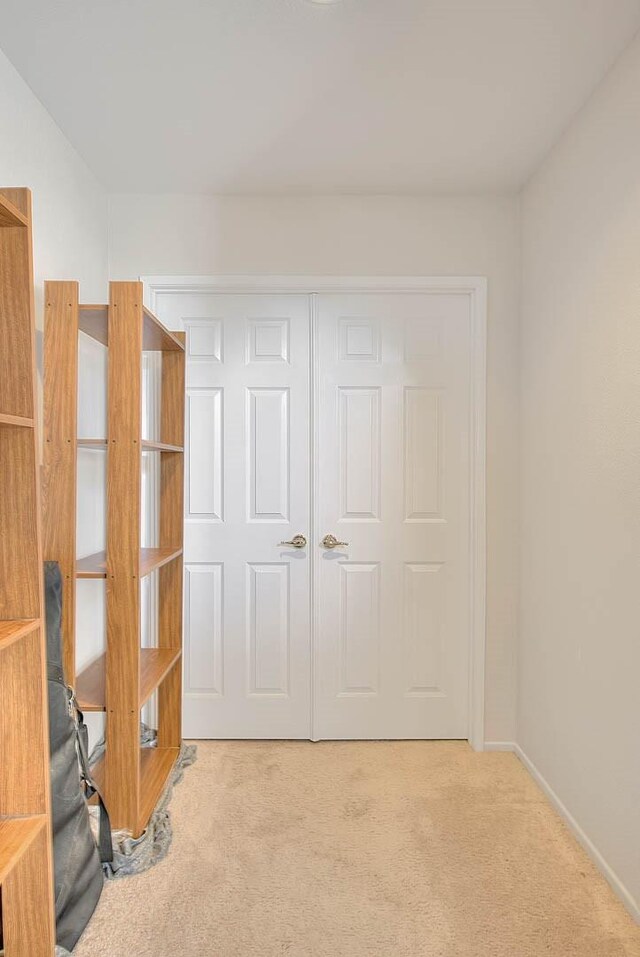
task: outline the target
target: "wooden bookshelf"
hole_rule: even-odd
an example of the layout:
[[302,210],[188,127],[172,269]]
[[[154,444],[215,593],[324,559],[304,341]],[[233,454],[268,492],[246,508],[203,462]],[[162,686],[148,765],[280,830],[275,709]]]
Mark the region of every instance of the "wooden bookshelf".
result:
[[43,575],[41,546],[38,431],[36,427],[36,384],[31,214],[31,196],[28,189],[0,189],[0,709],[0,876],[5,957],[53,957],[55,932],[50,804],[48,714],[46,675],[46,646],[43,613]]
[[[178,753],[181,739],[183,482],[184,406],[184,336],[169,332],[143,304],[141,282],[111,282],[108,304],[80,304],[77,283],[51,282],[46,286],[45,365],[45,555],[60,562],[72,610],[64,632],[65,662],[75,680],[81,709],[106,712],[106,754],[97,772],[102,781],[113,825],[138,835],[144,829]],[[75,518],[77,449],[93,450],[107,455],[107,550],[77,559]],[[77,333],[84,332],[108,348],[108,410],[107,437],[77,437]],[[77,579],[105,579],[107,635],[106,653],[77,675],[75,659],[75,591]],[[159,541],[156,548],[141,548],[141,505],[142,453],[160,453]],[[157,439],[142,438],[142,354],[146,349],[162,352],[161,434]],[[159,575],[158,648],[142,648],[140,580],[156,571]],[[139,740],[140,709],[156,691],[158,702],[158,748],[141,750]]]
[[[177,648],[142,648],[141,653],[140,665],[139,708],[143,706],[162,683],[171,669],[181,656],[181,650]],[[78,675],[76,682],[76,694],[79,706],[84,711],[106,711],[106,654],[98,658]]]

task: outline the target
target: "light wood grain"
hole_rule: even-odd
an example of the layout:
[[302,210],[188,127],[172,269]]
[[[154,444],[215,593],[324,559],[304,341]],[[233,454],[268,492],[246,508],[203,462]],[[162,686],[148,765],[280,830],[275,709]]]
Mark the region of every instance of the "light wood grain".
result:
[[137,831],[143,832],[156,805],[166,786],[168,777],[172,770],[179,753],[179,748],[158,748],[142,748],[140,753],[141,765],[141,800]]
[[[139,705],[141,709],[153,693],[163,682],[181,654],[180,648],[167,649],[149,648],[142,648],[140,654],[140,680]],[[76,680],[76,695],[81,711],[105,711],[105,689],[106,654],[103,654],[80,673]]]
[[[36,395],[35,329],[30,191],[12,188],[0,190],[4,218],[12,205],[25,223],[0,227],[0,490],[0,666],[0,867],[3,873],[2,902],[6,957],[52,957],[54,942],[52,843],[50,811],[49,754],[45,637],[43,623],[43,583],[38,430],[35,419]],[[37,818],[38,824],[9,824],[6,818]],[[19,835],[15,827],[34,828]]]
[[[179,557],[182,553],[182,546],[178,547],[169,547],[147,548],[140,549],[139,560],[137,572],[141,579],[157,569]],[[102,551],[76,560],[76,578],[107,578],[107,553]]]
[[[0,289],[0,413],[33,419],[35,407],[34,399],[32,357],[33,332],[31,319],[33,312],[33,296],[31,250],[31,228],[17,227],[0,228],[0,262],[2,266]],[[0,202],[14,204],[7,197],[7,190],[0,190]]]
[[36,815],[25,817],[0,819],[0,883],[1,885],[27,851],[35,839],[46,827],[46,815]]
[[[103,781],[113,826],[129,829],[136,837],[147,823],[178,752],[181,733],[182,590],[184,397],[184,336],[171,334],[143,304],[141,282],[111,282],[109,306],[79,305],[79,329],[109,347],[108,438],[79,438],[74,446],[107,452],[107,550],[78,560],[75,567],[78,578],[107,578],[107,653],[77,676],[77,696],[82,709],[107,711],[107,751],[95,774]],[[140,548],[141,455],[144,451],[161,453],[160,545],[156,548]],[[141,439],[142,350],[163,351],[161,441]],[[140,578],[160,569],[159,648],[140,649]],[[161,747],[150,752],[139,748],[139,710],[157,688],[159,709],[158,740]]]
[[0,620],[0,651],[8,647],[16,641],[30,633],[40,626],[40,619],[25,619],[23,620]]
[[3,882],[2,891],[4,945],[6,957],[52,957],[54,949],[54,927],[52,910],[49,905],[52,898],[53,877],[50,869],[45,863],[51,856],[51,844],[47,819],[43,817],[39,831],[34,836],[29,846]]
[[29,220],[27,215],[20,211],[9,198],[6,194],[0,193],[0,228],[11,227],[24,227],[29,225]]
[[106,696],[107,718],[106,739],[108,758],[106,769],[106,794],[113,825],[130,829],[137,835],[140,779],[139,750],[140,625],[141,433],[142,369],[141,357],[143,324],[142,285],[137,282],[111,282],[110,287],[109,317],[108,418],[109,450],[107,468],[107,580],[106,595],[107,629]]
[[[181,351],[163,353],[162,362],[161,414],[161,441],[182,447],[184,443],[185,389],[185,366],[184,335],[177,332],[176,337],[182,347]],[[178,455],[163,455],[161,461],[160,504],[160,542],[162,546],[183,541],[184,515],[184,458]],[[183,561],[179,560],[166,565],[159,572],[159,622],[158,642],[161,648],[182,647],[183,586]],[[158,747],[179,747],[182,735],[182,668],[176,666],[160,688],[158,696]]]
[[78,389],[78,318],[79,286],[77,282],[46,282],[45,287],[44,377],[43,383],[44,403],[43,542],[44,559],[59,562],[63,587],[62,646],[65,674],[71,682],[75,673],[76,540],[77,458],[76,448]]
[[0,412],[0,425],[17,427],[34,428],[35,423],[34,419],[16,415],[3,413]]

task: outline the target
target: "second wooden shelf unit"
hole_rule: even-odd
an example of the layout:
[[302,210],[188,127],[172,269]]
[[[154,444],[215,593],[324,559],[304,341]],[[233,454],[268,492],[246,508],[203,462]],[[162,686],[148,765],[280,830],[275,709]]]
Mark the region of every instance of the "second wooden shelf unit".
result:
[[[109,305],[81,305],[76,282],[50,282],[46,284],[44,389],[45,399],[45,558],[59,560],[63,572],[65,609],[63,640],[66,673],[74,678],[81,708],[106,712],[106,754],[95,773],[102,783],[113,826],[141,834],[170,774],[181,743],[183,475],[185,365],[183,335],[169,332],[143,304],[141,282],[110,282]],[[107,454],[107,550],[76,560],[76,495],[78,447],[92,449]],[[78,333],[83,332],[108,347],[108,418],[106,438],[77,437]],[[75,657],[75,601],[76,579],[106,579],[107,652],[77,675]],[[141,548],[142,452],[160,453],[159,547]],[[160,440],[142,439],[142,353],[146,350],[162,352]],[[141,579],[157,570],[159,575],[158,648],[141,648]],[[156,690],[158,694],[158,735],[155,749],[140,749],[140,709]]]

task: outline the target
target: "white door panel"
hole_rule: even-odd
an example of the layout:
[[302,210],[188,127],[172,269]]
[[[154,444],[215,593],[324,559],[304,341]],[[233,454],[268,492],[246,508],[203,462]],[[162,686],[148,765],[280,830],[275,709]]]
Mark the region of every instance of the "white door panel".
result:
[[317,543],[328,533],[349,544],[332,550],[317,547],[315,736],[319,738],[463,738],[467,736],[469,604],[470,297],[441,293],[424,295],[319,295],[317,304],[318,336]]
[[309,572],[308,548],[300,551],[278,544],[300,532],[309,538],[309,302],[306,296],[235,296],[191,294],[174,302],[187,334],[187,446],[185,557],[185,735],[193,737],[310,737],[310,677]]

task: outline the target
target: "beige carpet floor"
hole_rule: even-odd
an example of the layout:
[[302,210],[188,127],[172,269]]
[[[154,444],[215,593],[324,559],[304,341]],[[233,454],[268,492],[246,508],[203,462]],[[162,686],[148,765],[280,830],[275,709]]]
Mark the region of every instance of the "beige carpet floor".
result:
[[174,844],[165,861],[143,875],[108,884],[95,916],[75,952],[75,957],[349,957],[639,957],[640,932],[513,754],[475,754],[466,743],[416,742],[378,743],[200,742],[198,760],[175,790],[172,805]]

